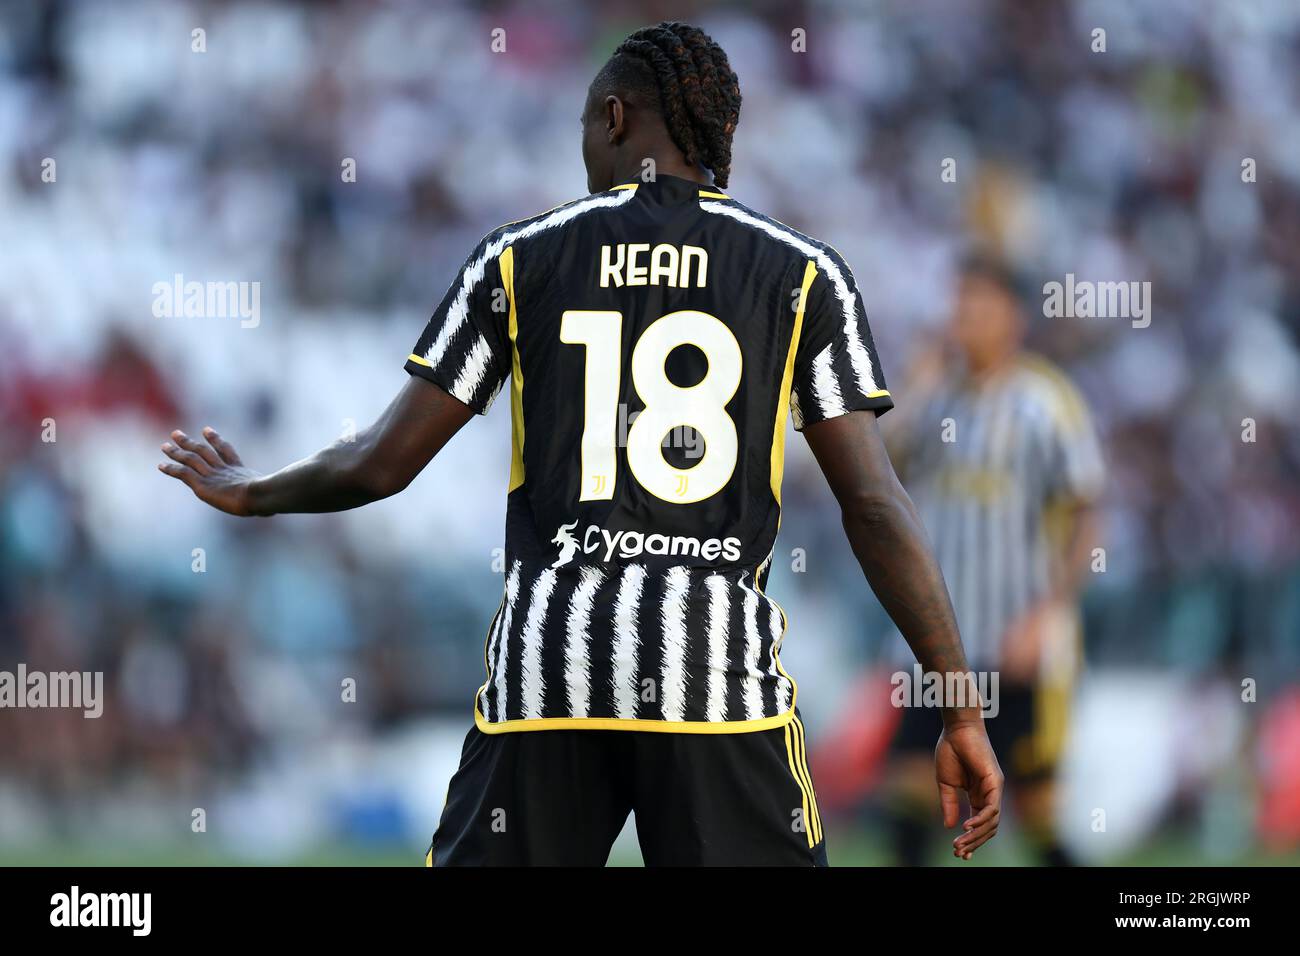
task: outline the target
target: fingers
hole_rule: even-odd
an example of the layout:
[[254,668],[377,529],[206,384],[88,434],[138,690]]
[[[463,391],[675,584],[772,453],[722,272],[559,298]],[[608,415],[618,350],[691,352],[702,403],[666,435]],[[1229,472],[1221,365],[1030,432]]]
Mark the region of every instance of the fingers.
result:
[[960,802],[957,788],[953,785],[940,782],[939,787],[940,801],[945,828],[950,828],[957,825],[960,813]]
[[199,475],[191,469],[183,465],[170,462],[158,463],[158,470],[181,481],[193,489],[198,481]]
[[171,433],[172,439],[183,449],[198,456],[211,467],[215,468],[220,466],[222,462],[215,450],[207,444],[190,438],[182,431],[176,430]]
[[970,859],[975,851],[995,836],[998,829],[998,820],[996,818],[981,826],[971,830],[954,840],[954,855],[966,860]]
[[975,814],[966,820],[963,825],[967,830],[984,825],[993,820],[996,820],[1000,813],[998,805],[990,804],[983,807]]
[[208,442],[226,464],[231,465],[242,466],[242,461],[232,446],[211,427],[205,427],[203,433]]
[[981,778],[978,789],[971,793],[972,809],[977,811],[963,823],[964,833],[953,841],[954,854],[966,860],[971,859],[973,852],[996,835],[1000,821],[1000,810],[1002,791],[1001,774],[991,773]]
[[953,841],[954,854],[964,859],[970,859],[974,851],[984,844],[996,834],[1000,820],[1000,811],[995,806],[987,806],[964,824],[966,832]]
[[197,453],[178,447],[170,442],[166,442],[161,445],[161,450],[174,461],[194,471],[199,475],[205,476],[211,473],[211,465]]

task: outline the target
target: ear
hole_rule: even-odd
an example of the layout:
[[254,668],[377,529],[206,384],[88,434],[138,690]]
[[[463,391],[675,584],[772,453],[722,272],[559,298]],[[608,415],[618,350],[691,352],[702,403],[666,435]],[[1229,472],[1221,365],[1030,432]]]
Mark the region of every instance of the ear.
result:
[[608,141],[612,144],[616,144],[622,140],[626,134],[625,123],[625,107],[620,98],[614,95],[608,95],[604,101],[604,106]]

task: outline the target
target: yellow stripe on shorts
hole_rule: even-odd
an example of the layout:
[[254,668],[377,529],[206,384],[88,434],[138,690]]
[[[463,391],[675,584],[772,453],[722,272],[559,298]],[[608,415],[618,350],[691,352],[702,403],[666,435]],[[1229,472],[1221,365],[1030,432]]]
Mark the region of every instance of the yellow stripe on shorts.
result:
[[810,848],[814,847],[821,839],[821,829],[815,799],[810,780],[807,776],[803,737],[796,718],[784,728],[785,732],[787,755],[791,772],[802,793],[802,806],[804,822]]

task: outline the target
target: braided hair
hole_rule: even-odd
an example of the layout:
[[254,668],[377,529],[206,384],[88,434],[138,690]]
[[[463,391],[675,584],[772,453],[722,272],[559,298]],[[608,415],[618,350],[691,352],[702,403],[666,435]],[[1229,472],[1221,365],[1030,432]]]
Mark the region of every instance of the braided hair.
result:
[[619,46],[593,82],[593,90],[600,93],[623,92],[638,94],[662,116],[672,141],[682,151],[688,164],[699,164],[710,170],[720,189],[728,185],[731,162],[732,139],[738,120],[741,101],[738,79],[721,47],[699,28],[675,21],[667,21],[632,32]]

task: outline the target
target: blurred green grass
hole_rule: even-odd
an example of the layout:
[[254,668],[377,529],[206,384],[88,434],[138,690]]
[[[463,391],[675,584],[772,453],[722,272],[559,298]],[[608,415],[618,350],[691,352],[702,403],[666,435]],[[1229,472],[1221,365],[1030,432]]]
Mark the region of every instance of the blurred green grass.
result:
[[[58,842],[20,848],[0,848],[0,866],[98,867],[105,866],[209,867],[262,865],[324,867],[423,866],[423,848],[377,847],[338,845],[275,861],[181,845],[120,845],[99,841],[92,845]],[[1136,851],[1112,862],[1118,866],[1224,866],[1263,865],[1300,867],[1300,848],[1280,852],[1251,849],[1226,857],[1207,855],[1194,837],[1184,833],[1166,832]],[[833,827],[828,824],[827,838],[831,866],[889,866],[884,833],[867,827],[841,824]],[[1035,861],[1015,835],[1000,836],[970,863],[961,863],[945,852],[942,841],[936,841],[931,861],[935,865],[992,866],[1030,866]],[[619,845],[610,859],[611,866],[640,866],[642,861],[635,847]]]

